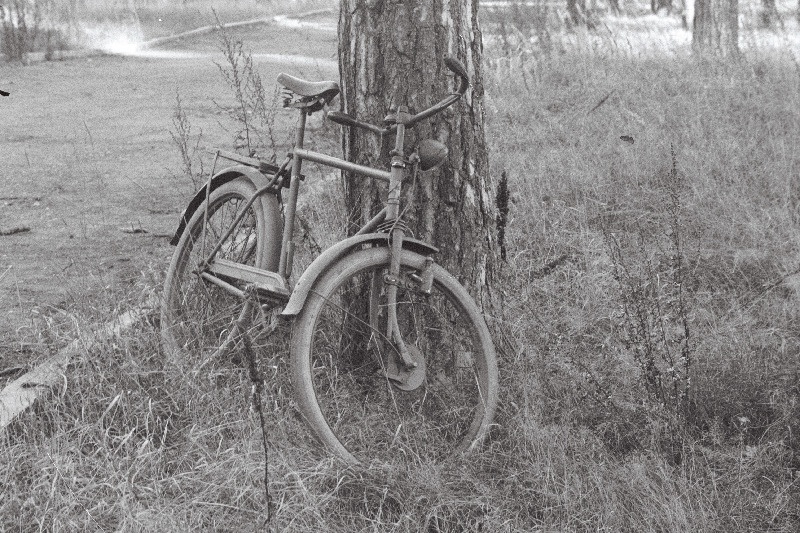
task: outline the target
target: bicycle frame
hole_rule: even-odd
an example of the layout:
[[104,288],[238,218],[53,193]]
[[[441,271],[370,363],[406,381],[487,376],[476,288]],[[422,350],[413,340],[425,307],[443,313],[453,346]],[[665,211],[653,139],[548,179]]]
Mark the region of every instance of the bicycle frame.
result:
[[[281,248],[281,259],[278,273],[285,277],[291,272],[291,241],[294,229],[294,223],[300,179],[300,172],[303,160],[315,162],[325,166],[355,173],[364,176],[388,182],[389,186],[387,204],[383,210],[358,231],[358,235],[374,230],[382,221],[398,219],[399,215],[399,197],[406,166],[404,159],[404,124],[398,122],[396,134],[395,148],[392,152],[391,168],[390,172],[350,162],[343,159],[303,148],[307,112],[301,108],[301,118],[296,131],[295,145],[290,155],[293,163],[289,195],[285,210],[285,222]],[[392,238],[400,236],[392,234]],[[405,113],[405,107],[401,111]]]
[[[294,148],[271,182],[255,192],[235,221],[217,242],[203,264],[200,275],[208,281],[241,298],[247,298],[246,293],[204,270],[214,265],[211,270],[247,281],[245,274],[256,270],[222,260],[215,264],[214,256],[258,197],[274,189],[280,175],[291,161],[292,166],[288,197],[284,207],[284,223],[277,276],[285,286],[293,267],[294,244],[293,237],[302,166],[304,160],[388,182],[388,197],[385,207],[359,230],[355,235],[364,235],[374,232],[382,223],[400,220],[400,195],[407,164],[405,158],[404,138],[405,124],[413,118],[404,107],[400,107],[396,115],[395,147],[392,153],[390,172],[354,163],[326,154],[304,149],[304,138],[308,111],[302,107],[300,120],[296,129]],[[410,369],[416,366],[403,341],[397,321],[396,303],[401,253],[405,236],[404,225],[395,223],[389,231],[389,244],[391,248],[389,272],[386,278],[388,316],[386,337],[394,342],[403,367]],[[275,276],[265,270],[257,275]],[[393,369],[391,373],[396,375],[397,371]]]

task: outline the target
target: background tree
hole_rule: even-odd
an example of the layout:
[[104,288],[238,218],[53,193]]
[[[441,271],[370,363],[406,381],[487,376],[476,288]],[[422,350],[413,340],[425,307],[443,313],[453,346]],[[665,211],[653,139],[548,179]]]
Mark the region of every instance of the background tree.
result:
[[726,57],[733,57],[738,56],[738,0],[695,0],[693,28],[693,39],[692,46],[695,53],[706,55],[716,55]]
[[672,13],[672,0],[651,0],[651,11],[655,14],[660,12],[658,11],[664,10],[668,13]]
[[779,20],[779,16],[776,4],[776,0],[762,0],[762,8],[758,15],[760,25],[765,28],[772,28]]
[[569,15],[570,20],[573,24],[578,25],[583,22],[583,14],[585,11],[585,0],[567,0],[567,11]]
[[[591,17],[591,9],[587,9],[586,0],[567,0],[567,11],[569,15],[568,23],[575,25],[586,25],[590,29],[594,29],[594,23]],[[618,9],[618,2],[617,4],[617,11]]]
[[[441,248],[436,260],[456,274],[481,305],[487,307],[491,282],[496,268],[495,211],[484,136],[483,87],[481,72],[482,42],[477,16],[477,0],[443,2],[426,0],[391,2],[380,0],[342,0],[339,24],[339,49],[343,107],[345,112],[359,119],[380,124],[393,107],[406,104],[414,112],[424,109],[454,89],[453,76],[443,63],[445,55],[453,55],[465,65],[472,85],[462,99],[452,107],[407,131],[407,147],[416,140],[435,138],[450,148],[448,160],[436,170],[417,176],[408,183],[406,219],[415,237]],[[359,176],[345,175],[345,200],[349,213],[349,232],[353,232],[380,209],[385,187]],[[343,131],[343,150],[348,159],[367,165],[385,165],[393,140],[387,139],[381,147],[378,137],[362,130],[348,128]]]

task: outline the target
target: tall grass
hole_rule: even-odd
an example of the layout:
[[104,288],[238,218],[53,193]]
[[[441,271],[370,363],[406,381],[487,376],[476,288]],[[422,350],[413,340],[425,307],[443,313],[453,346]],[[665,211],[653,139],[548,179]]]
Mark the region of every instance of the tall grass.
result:
[[[504,277],[506,338],[495,339],[501,350],[501,400],[496,427],[485,448],[467,460],[446,464],[367,469],[345,468],[319,450],[296,411],[287,374],[285,329],[258,348],[265,377],[270,485],[275,514],[271,527],[281,531],[796,531],[800,526],[799,356],[800,170],[800,77],[789,56],[766,48],[750,50],[739,63],[711,64],[673,53],[655,57],[609,47],[589,53],[570,36],[546,54],[511,57],[501,46],[486,50],[487,130],[494,176],[508,176]],[[167,366],[158,347],[157,323],[146,324],[75,362],[65,385],[3,435],[0,450],[0,529],[26,531],[114,530],[119,531],[262,531],[266,514],[260,426],[251,406],[253,388],[244,368],[225,361],[199,370]],[[160,275],[148,272],[134,291],[107,295],[107,306],[121,309],[140,301]],[[307,219],[323,225],[338,218],[313,202],[306,203]],[[313,193],[335,196],[335,186]]]
[[[552,424],[586,431],[623,464],[646,457],[657,461],[699,504],[672,510],[686,515],[682,527],[648,527],[666,530],[791,530],[798,527],[798,514],[788,508],[798,503],[798,385],[797,275],[800,262],[796,192],[800,153],[792,149],[800,136],[800,79],[792,51],[754,47],[740,63],[714,64],[683,56],[680,42],[672,41],[662,55],[622,53],[601,49],[509,57],[508,48],[497,47],[492,64],[497,75],[489,89],[489,124],[494,175],[506,172],[513,201],[506,230],[509,285],[518,288],[506,316],[516,332],[517,354],[506,373],[530,375],[525,384],[511,380],[509,426],[519,427],[518,412],[530,412],[530,427]],[[654,469],[646,469],[648,480],[657,479]],[[587,448],[568,436],[569,445]]]

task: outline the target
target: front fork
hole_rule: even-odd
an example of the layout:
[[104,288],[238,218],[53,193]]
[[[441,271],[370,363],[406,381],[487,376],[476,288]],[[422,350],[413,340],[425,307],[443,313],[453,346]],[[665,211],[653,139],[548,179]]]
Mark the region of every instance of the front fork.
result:
[[[405,281],[401,277],[401,258],[405,233],[404,227],[400,219],[399,202],[402,184],[406,169],[406,162],[404,156],[404,121],[408,114],[405,107],[400,107],[395,116],[397,126],[395,142],[395,148],[391,153],[391,173],[386,210],[386,222],[397,222],[391,228],[389,234],[390,258],[389,269],[383,280],[377,279],[378,273],[373,275],[370,305],[370,319],[373,327],[377,326],[377,295],[381,283],[386,284],[387,312],[386,338],[393,347],[389,352],[385,373],[398,387],[410,390],[419,386],[424,378],[424,358],[417,347],[406,345],[399,327],[397,313],[397,295],[399,285]],[[428,260],[425,271],[429,271],[432,260]]]
[[[386,336],[395,346],[403,370],[407,371],[417,367],[417,363],[409,352],[408,348],[402,337],[397,318],[397,298],[398,286],[401,281],[400,276],[400,260],[402,252],[402,241],[404,237],[404,230],[400,228],[393,228],[390,234],[390,260],[389,271],[384,280],[387,285],[387,311],[388,315]],[[390,357],[390,363],[396,358]]]

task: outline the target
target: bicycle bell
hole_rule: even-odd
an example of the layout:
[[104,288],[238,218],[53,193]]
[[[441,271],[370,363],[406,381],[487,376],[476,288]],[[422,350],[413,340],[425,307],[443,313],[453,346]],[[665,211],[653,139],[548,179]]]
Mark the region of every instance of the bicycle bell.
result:
[[436,168],[446,160],[448,153],[448,148],[442,143],[433,139],[423,139],[418,145],[416,151],[418,157],[421,170],[426,171]]

